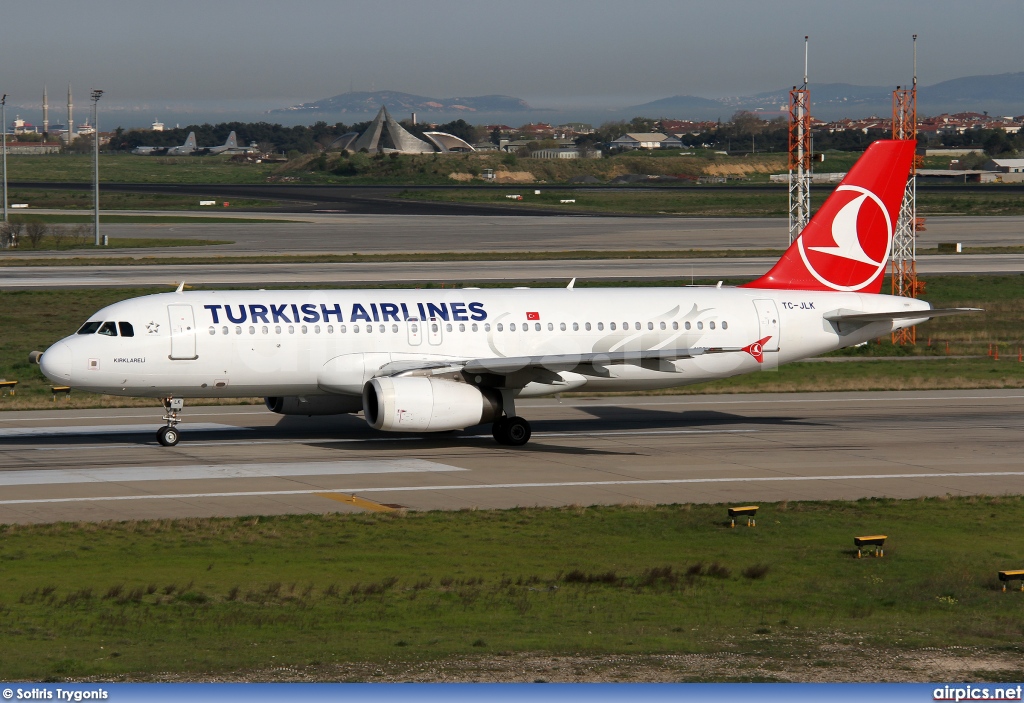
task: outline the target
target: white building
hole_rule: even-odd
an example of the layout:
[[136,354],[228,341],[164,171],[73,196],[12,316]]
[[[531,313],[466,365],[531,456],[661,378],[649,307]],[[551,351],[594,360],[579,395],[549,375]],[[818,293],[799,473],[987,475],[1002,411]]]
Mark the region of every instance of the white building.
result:
[[627,150],[646,149],[655,149],[662,148],[662,144],[668,139],[667,135],[660,133],[628,133],[609,143],[612,148]]

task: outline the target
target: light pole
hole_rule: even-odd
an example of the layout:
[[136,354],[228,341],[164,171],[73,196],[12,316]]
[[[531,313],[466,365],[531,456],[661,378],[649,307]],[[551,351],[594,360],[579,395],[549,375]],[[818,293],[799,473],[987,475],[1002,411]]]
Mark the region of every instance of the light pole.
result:
[[7,179],[7,164],[6,133],[6,124],[5,107],[7,94],[3,94],[0,100],[0,122],[2,122],[2,169],[3,191],[3,220],[6,224],[8,220],[8,202]]
[[98,159],[99,153],[98,105],[98,101],[102,95],[104,91],[100,90],[93,90],[91,94],[91,98],[93,105],[93,130],[94,148],[94,231],[95,237],[94,242],[95,246],[101,246],[99,211],[99,163]]

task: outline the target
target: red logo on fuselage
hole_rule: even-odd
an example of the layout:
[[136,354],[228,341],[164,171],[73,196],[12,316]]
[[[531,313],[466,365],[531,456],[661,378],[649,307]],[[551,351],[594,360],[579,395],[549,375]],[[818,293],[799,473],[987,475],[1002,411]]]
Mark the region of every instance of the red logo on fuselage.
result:
[[857,185],[840,185],[828,201],[830,213],[818,213],[818,217],[831,216],[831,224],[812,230],[808,228],[798,240],[799,253],[808,270],[817,281],[829,288],[840,291],[856,291],[865,288],[885,271],[893,234],[893,223],[881,199],[871,191]]
[[527,312],[526,315],[527,320],[531,320],[531,321],[535,320],[539,321],[540,317],[539,312]]
[[768,336],[743,348],[742,351],[746,352],[752,356],[759,364],[763,363],[763,347],[766,342],[772,338]]

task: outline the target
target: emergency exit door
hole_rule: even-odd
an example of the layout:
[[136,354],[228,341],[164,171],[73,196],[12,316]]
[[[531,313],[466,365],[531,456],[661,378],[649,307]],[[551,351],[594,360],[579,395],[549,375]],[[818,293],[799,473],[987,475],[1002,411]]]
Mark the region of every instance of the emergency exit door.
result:
[[780,325],[777,305],[773,299],[759,299],[753,301],[757,312],[759,323],[759,339],[769,338],[763,345],[763,352],[773,352],[779,350],[780,338]]
[[170,359],[175,360],[193,360],[198,358],[197,351],[195,321],[192,305],[169,305],[168,310],[170,322],[171,340],[171,348]]

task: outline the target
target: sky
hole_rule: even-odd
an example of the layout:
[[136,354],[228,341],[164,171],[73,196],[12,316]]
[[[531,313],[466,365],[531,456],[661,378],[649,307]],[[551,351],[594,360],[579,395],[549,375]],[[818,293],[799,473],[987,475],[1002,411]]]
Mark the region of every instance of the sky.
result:
[[356,90],[394,90],[435,97],[501,94],[523,98],[536,107],[625,106],[679,94],[722,97],[786,88],[801,81],[804,34],[810,35],[810,81],[894,86],[908,81],[912,73],[911,34],[918,33],[918,75],[922,86],[959,76],[1024,71],[1019,45],[1024,6],[1020,0],[844,0],[587,1],[395,0],[352,2],[345,0],[176,0],[162,3],[119,0],[36,0],[5,13],[0,25],[0,92],[10,93],[8,106],[39,106],[43,84],[48,85],[51,108],[64,102],[68,82],[73,84],[76,106],[87,107],[90,88],[103,88],[107,108],[151,114],[221,105],[255,113]]

